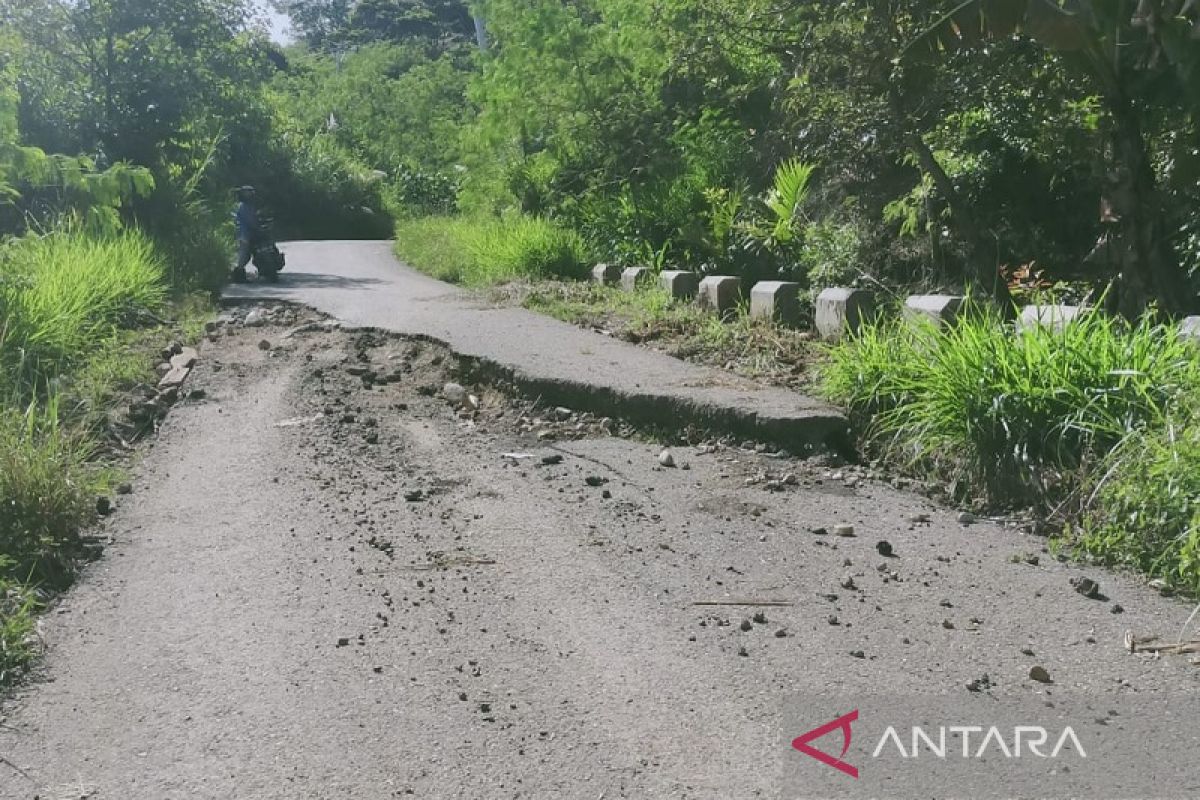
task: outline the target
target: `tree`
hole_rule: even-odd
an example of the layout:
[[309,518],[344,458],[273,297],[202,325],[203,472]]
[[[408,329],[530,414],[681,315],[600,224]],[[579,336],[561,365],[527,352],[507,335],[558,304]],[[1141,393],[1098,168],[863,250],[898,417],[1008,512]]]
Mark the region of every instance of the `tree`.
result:
[[180,161],[195,139],[210,139],[222,125],[237,124],[254,104],[249,87],[265,73],[265,50],[255,48],[247,33],[249,6],[242,0],[0,0],[0,21],[23,38],[21,61],[22,131],[34,142],[53,142],[56,150],[93,153],[103,164],[127,160],[157,168]]
[[904,55],[914,63],[924,56],[940,56],[990,40],[1023,35],[1060,54],[1063,66],[1084,76],[1102,98],[1108,117],[1109,148],[1101,155],[1108,188],[1101,200],[1101,220],[1106,229],[1096,251],[1115,278],[1115,290],[1109,302],[1124,314],[1135,317],[1152,301],[1170,313],[1181,314],[1194,309],[1197,301],[1170,241],[1171,232],[1146,136],[1146,119],[1156,106],[1186,102],[1193,110],[1200,106],[1200,48],[1194,43],[1200,30],[1200,12],[1190,0],[1141,0],[1132,12],[1125,3],[1095,3],[1090,0],[1076,0],[1069,4],[1052,0],[969,0],[959,3],[912,41]]

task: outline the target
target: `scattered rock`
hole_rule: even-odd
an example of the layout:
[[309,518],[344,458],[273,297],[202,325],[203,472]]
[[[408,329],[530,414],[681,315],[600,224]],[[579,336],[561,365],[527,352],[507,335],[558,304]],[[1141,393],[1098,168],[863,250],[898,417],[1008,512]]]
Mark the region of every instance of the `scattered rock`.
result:
[[344,647],[349,646],[351,640],[347,637],[341,637],[337,639],[336,646],[340,648],[340,647]]
[[856,535],[854,526],[847,524],[834,525],[833,531],[837,536],[844,537],[853,537]]
[[977,522],[978,518],[973,514],[965,511],[958,514],[957,519],[958,523],[963,526],[968,526]]
[[951,620],[947,619],[943,619],[941,624],[944,629],[951,630],[955,629],[955,625]]
[[113,507],[110,499],[105,496],[100,496],[96,498],[95,506],[97,514],[101,516],[107,516],[111,514],[113,510]]
[[1047,670],[1043,667],[1039,665],[1035,665],[1029,670],[1029,678],[1039,683],[1048,684],[1052,682],[1051,678]]
[[876,549],[879,554],[885,558],[893,556],[893,547],[887,540],[882,540],[876,543]]
[[1118,603],[1113,604],[1110,610],[1112,614],[1119,614],[1124,613],[1124,609],[1122,605]]
[[833,614],[829,614],[827,618],[827,623],[832,626],[836,626],[839,625],[839,620],[837,616]]
[[1032,648],[1026,647],[1022,648],[1020,652],[1024,655],[1030,657],[1034,656],[1035,654]]
[[969,692],[979,692],[991,690],[994,684],[987,673],[967,683],[966,687]]
[[541,462],[544,465],[556,465],[561,464],[565,460],[563,455],[559,454],[553,454],[542,457]]
[[857,588],[853,577],[854,576],[846,575],[841,580],[840,584],[843,589],[854,591]]
[[828,530],[823,527],[815,527],[810,529],[810,532],[815,535],[823,536],[828,534]]
[[574,413],[571,409],[564,407],[557,407],[554,411],[555,418],[559,421],[566,421],[571,419]]
[[608,479],[600,476],[590,475],[585,478],[585,482],[588,486],[595,487],[599,487],[609,482]]
[[272,344],[268,340],[264,339],[259,341],[258,345],[258,349],[262,351],[270,351],[272,348]]
[[753,625],[749,619],[745,619],[740,623],[740,628],[743,632],[747,632],[753,629]]
[[412,490],[405,493],[404,498],[407,502],[418,502],[425,499],[425,495],[424,491],[420,489]]
[[928,524],[930,521],[930,515],[927,513],[917,513],[908,515],[907,520],[910,524]]
[[266,312],[260,308],[255,308],[250,311],[243,322],[244,327],[260,327],[266,325],[268,320]]
[[116,493],[119,495],[129,495],[133,493],[133,485],[127,482],[119,485],[116,489]]
[[658,461],[663,467],[672,468],[676,466],[675,458],[669,449],[665,449],[658,455]]
[[766,624],[768,621],[765,613],[760,611],[755,614],[752,619],[754,623],[759,624]]
[[854,650],[850,651],[849,655],[855,658],[862,659],[866,658],[864,650]]
[[1080,576],[1070,579],[1070,583],[1074,588],[1076,592],[1089,599],[1100,599],[1100,588],[1098,583],[1094,580],[1085,576]]
[[442,394],[445,400],[455,405],[461,405],[465,403],[467,399],[467,391],[463,386],[457,383],[450,382],[445,384],[442,390]]
[[775,638],[786,638],[788,634],[787,630],[785,628],[781,628],[774,633]]
[[737,654],[741,657],[748,657],[749,654],[747,648],[744,646],[740,646]]

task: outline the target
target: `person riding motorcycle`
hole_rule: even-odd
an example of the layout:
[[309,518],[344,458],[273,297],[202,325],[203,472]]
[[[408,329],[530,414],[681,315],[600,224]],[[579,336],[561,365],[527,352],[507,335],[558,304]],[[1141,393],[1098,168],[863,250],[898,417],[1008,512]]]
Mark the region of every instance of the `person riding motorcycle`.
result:
[[244,186],[237,190],[236,196],[239,203],[233,213],[236,229],[237,251],[237,263],[231,274],[234,282],[245,282],[247,278],[245,267],[252,259],[259,229],[259,221],[256,200],[256,189],[252,186]]

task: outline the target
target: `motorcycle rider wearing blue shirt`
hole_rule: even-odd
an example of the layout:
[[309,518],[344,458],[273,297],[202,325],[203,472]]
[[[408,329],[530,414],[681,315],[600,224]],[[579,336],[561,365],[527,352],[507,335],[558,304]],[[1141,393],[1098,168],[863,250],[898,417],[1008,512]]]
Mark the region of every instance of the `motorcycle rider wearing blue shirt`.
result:
[[259,228],[259,222],[256,204],[256,190],[251,186],[243,186],[237,192],[238,205],[233,213],[236,229],[237,251],[237,262],[232,274],[232,279],[236,282],[244,282],[247,278],[245,268],[253,256],[255,239]]

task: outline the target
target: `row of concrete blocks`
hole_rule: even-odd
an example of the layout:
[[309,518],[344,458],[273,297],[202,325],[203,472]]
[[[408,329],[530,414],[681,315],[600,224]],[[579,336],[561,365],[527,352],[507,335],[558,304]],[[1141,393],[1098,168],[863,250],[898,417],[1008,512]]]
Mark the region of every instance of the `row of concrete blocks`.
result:
[[[658,274],[658,284],[676,300],[696,300],[700,304],[715,311],[722,316],[728,316],[736,311],[742,299],[741,281],[738,277],[714,275],[701,278],[695,272],[679,270],[665,270]],[[769,318],[787,324],[798,322],[800,307],[799,298],[800,284],[781,281],[764,281],[754,285],[750,295],[750,316]],[[593,269],[593,281],[608,285],[619,285],[628,292],[653,284],[654,274],[649,268],[637,267],[621,269],[615,265],[601,264]]]
[[[876,315],[875,296],[868,289],[828,288],[821,292],[815,302],[815,326],[822,339],[835,340],[858,329],[862,323]],[[734,276],[709,276],[702,279],[694,272],[677,270],[659,272],[659,285],[674,298],[680,300],[692,299],[724,316],[735,312],[741,300],[741,281]],[[751,289],[749,313],[752,318],[765,318],[792,325],[798,322],[800,313],[799,284],[785,281],[761,281]],[[914,295],[906,299],[904,314],[911,319],[925,319],[939,327],[951,324],[956,320],[965,301],[965,297],[950,295]],[[1015,325],[1018,331],[1037,326],[1060,329],[1082,313],[1084,307],[1061,305],[1033,305],[1024,307]],[[654,272],[643,267],[620,268],[615,265],[600,264],[593,271],[593,279],[598,283],[613,285],[620,284],[627,292],[652,284]],[[1200,342],[1200,317],[1188,317],[1181,323],[1180,332],[1186,338]]]

